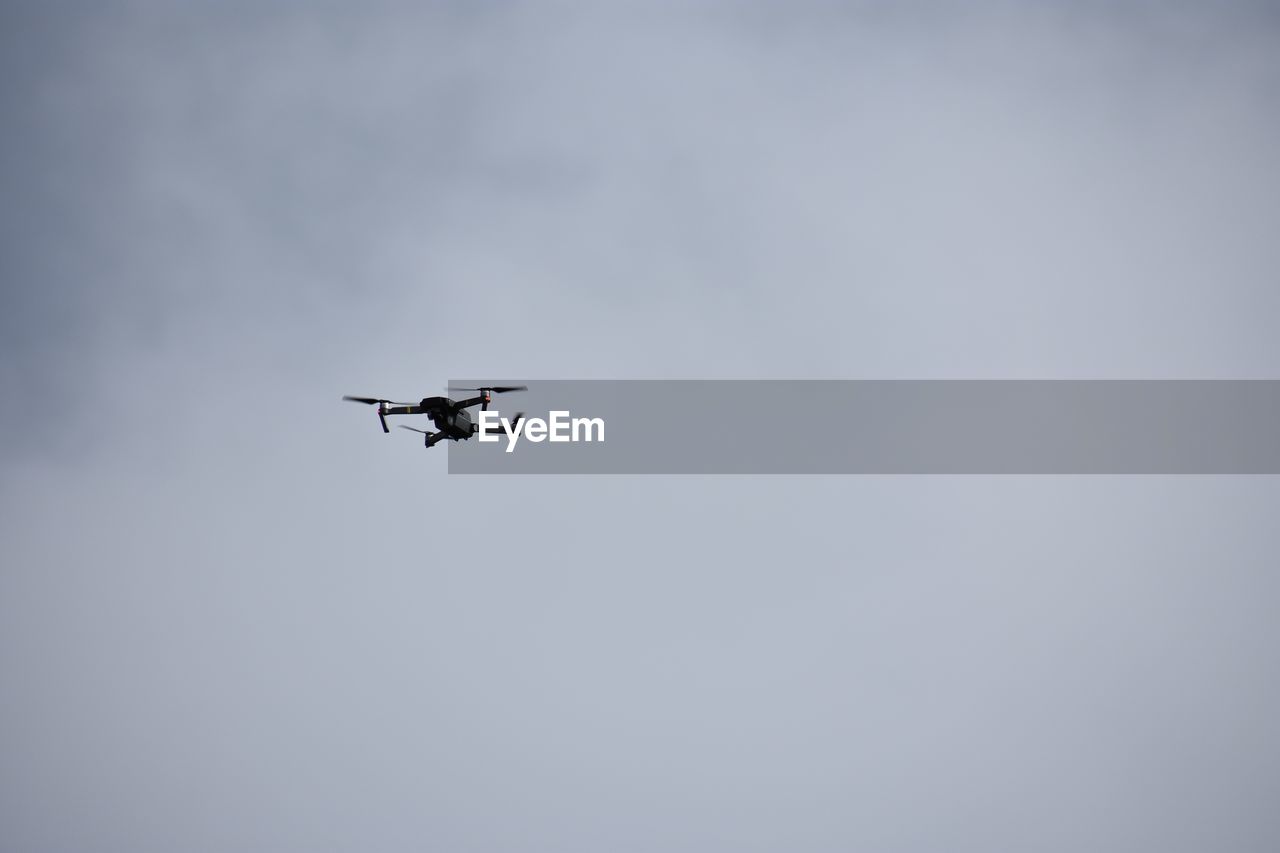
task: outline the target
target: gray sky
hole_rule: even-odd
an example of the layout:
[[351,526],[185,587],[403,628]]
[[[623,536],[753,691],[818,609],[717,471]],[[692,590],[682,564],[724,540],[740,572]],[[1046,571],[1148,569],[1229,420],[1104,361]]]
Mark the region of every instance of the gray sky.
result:
[[1275,478],[453,478],[408,435],[385,437],[342,393],[411,397],[436,393],[450,376],[670,378],[1278,378],[1280,167],[1280,19],[1268,4],[977,5],[739,4],[7,4],[0,10],[3,209],[0,310],[0,849],[19,851],[225,851],[1262,850],[1280,847],[1280,651]]

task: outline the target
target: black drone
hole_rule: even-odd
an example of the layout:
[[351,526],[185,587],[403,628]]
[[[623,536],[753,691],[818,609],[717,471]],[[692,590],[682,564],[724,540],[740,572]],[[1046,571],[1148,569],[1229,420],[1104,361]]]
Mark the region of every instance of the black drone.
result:
[[[401,427],[425,435],[425,446],[429,448],[441,440],[466,440],[480,431],[467,409],[479,404],[482,411],[487,410],[493,394],[528,390],[526,385],[514,386],[491,386],[476,388],[449,388],[460,391],[477,391],[480,395],[456,401],[446,397],[425,397],[418,404],[392,402],[388,400],[364,397],[344,396],[345,400],[377,406],[377,413],[384,433],[390,432],[385,418],[389,415],[427,414],[435,426],[435,432],[405,426]],[[513,430],[524,415],[520,412],[511,423]],[[489,429],[488,433],[501,433],[502,429]]]

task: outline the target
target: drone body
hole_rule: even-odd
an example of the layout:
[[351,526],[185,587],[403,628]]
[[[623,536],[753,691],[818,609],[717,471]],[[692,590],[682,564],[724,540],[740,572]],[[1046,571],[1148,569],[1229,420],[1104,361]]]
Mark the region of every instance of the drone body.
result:
[[[453,389],[481,392],[478,396],[455,401],[446,397],[425,397],[418,404],[396,402],[375,398],[344,396],[345,400],[377,406],[377,412],[383,431],[389,433],[386,417],[390,415],[426,414],[430,419],[435,428],[434,432],[406,426],[402,427],[425,435],[425,447],[430,447],[442,440],[467,440],[480,431],[467,409],[480,404],[482,411],[488,409],[492,394],[527,390],[527,386],[488,386],[479,388]],[[519,422],[524,413],[517,413],[515,423]]]

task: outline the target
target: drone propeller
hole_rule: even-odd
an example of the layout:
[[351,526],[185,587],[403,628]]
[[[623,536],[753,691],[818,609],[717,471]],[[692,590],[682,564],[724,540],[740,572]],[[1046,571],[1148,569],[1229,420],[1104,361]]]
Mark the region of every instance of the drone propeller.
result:
[[424,446],[430,448],[434,442],[433,436],[437,442],[440,438],[440,434],[408,426],[403,424],[399,427],[401,428],[425,435],[424,436]]
[[384,399],[350,396],[344,396],[343,400],[372,405],[377,404],[400,405],[414,405],[410,403],[401,403]]
[[448,390],[463,391],[488,391],[494,393],[504,393],[518,391],[526,391],[528,386],[522,385],[514,386],[487,386],[471,388],[453,386],[449,386]]

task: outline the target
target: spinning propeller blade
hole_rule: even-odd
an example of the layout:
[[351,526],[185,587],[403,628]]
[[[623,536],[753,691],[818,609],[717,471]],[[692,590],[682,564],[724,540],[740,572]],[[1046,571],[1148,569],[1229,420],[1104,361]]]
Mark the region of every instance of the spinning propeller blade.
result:
[[344,396],[343,400],[361,403],[371,405],[377,404],[398,405],[408,406],[415,404],[397,402],[384,399],[352,396]]
[[526,391],[528,386],[521,385],[515,386],[486,386],[471,388],[463,387],[449,386],[448,390],[463,391],[488,391],[494,393],[504,393],[518,391]]
[[438,433],[433,432],[412,427],[405,425],[399,425],[401,428],[425,435],[424,436],[424,446],[430,448],[435,441],[439,441],[442,436]]

